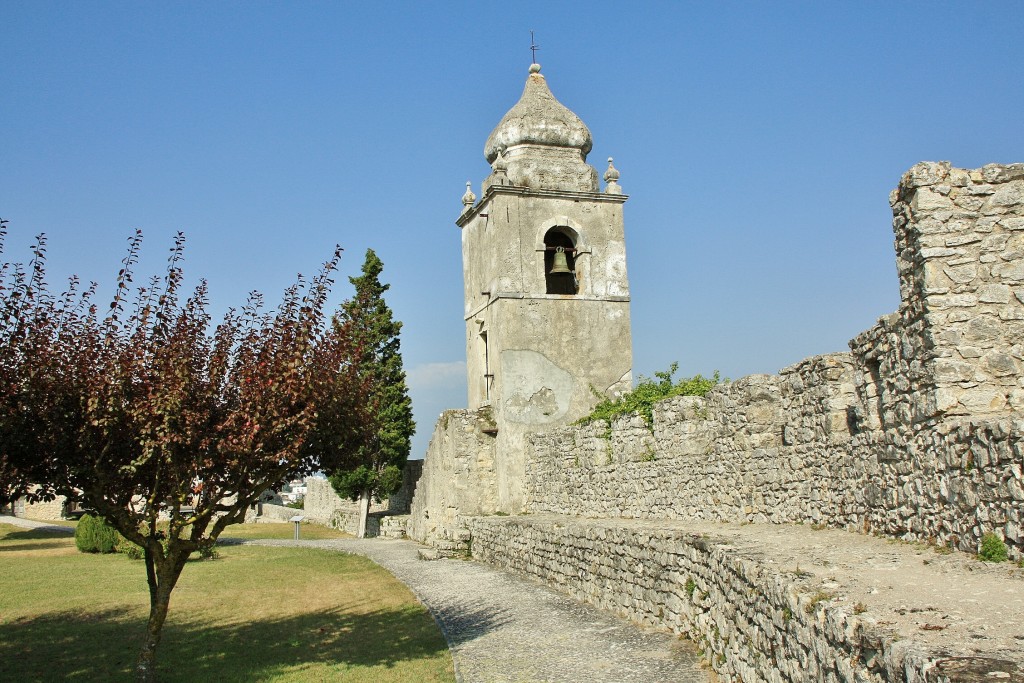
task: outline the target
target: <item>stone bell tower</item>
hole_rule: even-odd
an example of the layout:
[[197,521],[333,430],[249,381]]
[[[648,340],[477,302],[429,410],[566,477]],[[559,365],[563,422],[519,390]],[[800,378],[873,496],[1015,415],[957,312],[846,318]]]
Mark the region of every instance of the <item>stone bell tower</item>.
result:
[[525,435],[564,425],[588,414],[600,399],[630,390],[632,359],[629,303],[622,207],[627,198],[617,183],[619,174],[609,159],[604,192],[600,190],[597,171],[585,162],[593,144],[590,132],[581,119],[554,98],[537,64],[532,64],[521,99],[504,116],[486,141],[484,152],[492,172],[483,182],[479,202],[467,184],[463,212],[456,222],[462,232],[469,409],[490,407],[494,421],[495,461],[499,509],[514,514],[525,505]]

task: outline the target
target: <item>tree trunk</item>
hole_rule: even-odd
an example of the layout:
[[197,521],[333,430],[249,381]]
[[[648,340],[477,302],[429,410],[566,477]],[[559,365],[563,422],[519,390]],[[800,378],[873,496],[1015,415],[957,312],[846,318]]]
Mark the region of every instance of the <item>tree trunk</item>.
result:
[[360,495],[359,504],[359,517],[357,531],[357,538],[364,538],[366,534],[367,521],[370,504],[370,493],[368,490],[364,490]]
[[153,683],[157,682],[156,661],[156,650],[161,638],[162,628],[168,612],[170,596],[184,566],[184,561],[173,555],[166,556],[158,563],[147,548],[146,553],[147,575],[150,592],[150,611],[145,638],[138,659],[136,669],[136,680],[145,683]]

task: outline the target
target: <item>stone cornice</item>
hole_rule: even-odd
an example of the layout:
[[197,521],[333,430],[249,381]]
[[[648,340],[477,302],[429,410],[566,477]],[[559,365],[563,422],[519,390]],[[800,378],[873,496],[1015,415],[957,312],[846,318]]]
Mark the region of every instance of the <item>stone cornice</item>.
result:
[[516,195],[527,197],[565,199],[579,201],[614,203],[622,204],[628,199],[628,195],[622,194],[615,194],[557,190],[549,189],[535,189],[521,186],[501,185],[491,185],[477,204],[463,212],[456,221],[456,225],[461,228],[478,215],[494,196],[499,194]]
[[489,296],[486,302],[464,316],[464,320],[468,320],[474,317],[494,303],[503,299],[542,300],[583,301],[596,301],[629,303],[631,298],[627,295],[607,295],[603,296],[585,295],[530,295],[520,292],[498,292]]

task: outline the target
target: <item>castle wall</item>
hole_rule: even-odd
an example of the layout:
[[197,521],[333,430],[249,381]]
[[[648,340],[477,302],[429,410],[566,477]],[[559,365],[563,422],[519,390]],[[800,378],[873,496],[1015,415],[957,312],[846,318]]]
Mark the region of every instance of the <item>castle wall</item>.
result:
[[497,511],[497,489],[495,459],[495,438],[488,431],[494,427],[489,411],[485,409],[480,411],[458,410],[446,410],[437,422],[416,488],[406,532],[410,538],[443,549],[456,549],[469,538],[462,519],[467,516],[492,514]]
[[[689,521],[591,520],[565,516],[530,515],[515,517],[483,517],[466,520],[472,535],[472,558],[537,579],[569,595],[645,625],[672,630],[696,643],[710,667],[725,681],[748,683],[801,683],[807,681],[858,683],[938,683],[1017,679],[1024,671],[1024,662],[1018,641],[1020,578],[996,566],[981,568],[972,560],[931,553],[909,545],[894,546],[874,538],[791,524],[776,534],[764,535],[756,525],[732,525]],[[916,592],[912,586],[928,574],[955,577],[957,589],[941,605],[957,614],[971,613],[972,627],[922,628],[921,613],[934,612],[932,591]],[[1006,595],[998,601],[985,601],[985,595]],[[1007,625],[1005,629],[986,628],[989,623]],[[986,607],[978,614],[979,598]]]
[[953,170],[946,163],[914,166],[892,196],[902,302],[900,309],[851,342],[852,353],[812,357],[773,376],[755,375],[715,389],[704,398],[678,397],[657,405],[652,430],[637,415],[585,426],[572,426],[528,437],[526,473],[528,510],[581,516],[817,523],[945,544],[976,552],[982,534],[992,531],[1005,538],[1015,556],[1023,551],[1022,518],[1024,507],[1024,373],[1024,165],[992,166],[974,171]]
[[814,597],[796,591],[791,578],[764,564],[759,549],[733,547],[683,527],[650,528],[603,522],[567,523],[564,518],[480,518],[471,520],[474,559],[537,578],[577,598],[642,624],[669,629],[697,643],[712,668],[727,679],[753,683],[792,681],[868,681],[904,680],[924,683],[928,657],[909,657],[894,646],[896,637],[853,616],[849,607],[830,608],[812,603]]

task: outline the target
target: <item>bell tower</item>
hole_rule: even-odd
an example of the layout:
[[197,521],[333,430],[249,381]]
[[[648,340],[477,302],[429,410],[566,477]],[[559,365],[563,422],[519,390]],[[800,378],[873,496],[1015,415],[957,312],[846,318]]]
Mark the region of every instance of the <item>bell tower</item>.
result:
[[463,261],[469,409],[490,408],[495,430],[495,460],[499,510],[515,514],[525,506],[525,435],[565,425],[588,414],[599,400],[631,389],[632,352],[622,204],[627,200],[618,183],[619,174],[609,161],[604,192],[600,189],[597,171],[585,162],[593,144],[590,132],[581,119],[554,98],[538,65],[532,64],[521,98],[503,117],[486,141],[484,152],[491,169],[477,202],[468,182],[457,224],[461,229]]

